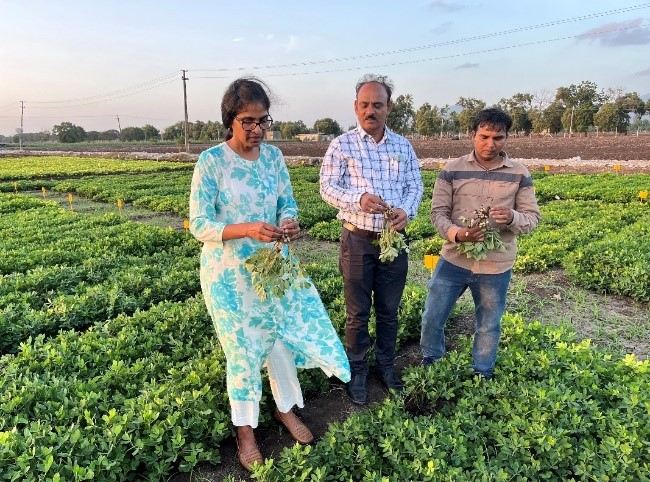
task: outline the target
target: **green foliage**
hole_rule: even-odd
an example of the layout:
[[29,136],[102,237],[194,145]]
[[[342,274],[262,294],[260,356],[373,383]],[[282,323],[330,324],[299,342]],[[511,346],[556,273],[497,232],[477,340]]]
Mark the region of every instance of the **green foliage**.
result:
[[120,140],[128,142],[137,141],[143,141],[146,137],[145,132],[142,128],[138,127],[125,127],[120,134]]
[[339,135],[343,132],[341,128],[337,121],[330,118],[323,118],[315,121],[314,125],[313,130],[318,133],[325,134]]
[[286,252],[284,252],[284,242],[276,241],[271,248],[260,248],[244,262],[244,266],[251,274],[253,287],[261,300],[265,300],[269,297],[280,298],[291,288],[303,288],[307,286],[305,282],[303,273],[298,260],[292,251],[290,245],[286,244]]
[[326,221],[320,221],[314,224],[309,231],[309,235],[316,239],[335,242],[340,240],[341,232],[341,222],[336,219]]
[[38,157],[27,156],[23,157],[12,157],[0,158],[0,180],[9,181],[34,179],[48,177],[70,177],[93,174],[139,173],[150,172],[186,170],[193,168],[194,164],[162,161],[148,161],[74,157],[48,156]]
[[387,126],[394,131],[403,135],[410,133],[413,129],[413,124],[415,116],[415,112],[413,104],[413,98],[411,94],[399,95],[392,103],[391,109],[387,117],[386,122]]
[[129,222],[117,215],[87,216],[65,211],[54,204],[37,199],[3,195],[0,199],[0,229],[11,236],[1,244],[0,279],[0,353],[13,353],[28,337],[40,334],[52,336],[62,329],[83,329],[95,323],[102,323],[120,314],[131,314],[140,309],[145,309],[163,300],[183,300],[197,293],[200,289],[197,276],[199,245],[185,233]]
[[602,291],[628,296],[646,302],[650,302],[650,208],[638,221],[628,226],[622,227],[620,231],[611,233],[606,237],[596,242],[587,243],[577,248],[573,256],[568,259],[565,265],[568,273],[579,284],[585,287]]
[[286,448],[280,456],[255,470],[255,479],[268,482],[291,480],[333,481],[342,480],[387,481],[424,480],[430,481],[519,480],[646,480],[650,470],[648,440],[650,433],[649,403],[643,395],[650,389],[650,361],[638,362],[631,356],[618,360],[591,348],[588,341],[576,343],[572,335],[560,328],[544,326],[537,322],[526,324],[520,317],[505,316],[501,351],[495,380],[487,381],[471,375],[471,345],[467,339],[458,349],[431,367],[410,369],[405,377],[406,389],[403,397],[384,401],[368,411],[352,415],[342,422],[333,424],[315,446]]
[[471,130],[473,121],[475,117],[486,105],[484,101],[477,99],[460,97],[457,104],[461,106],[463,109],[458,115],[459,128],[464,132],[468,132]]
[[57,138],[59,142],[64,143],[72,143],[79,142],[85,140],[86,136],[85,130],[81,127],[73,124],[69,122],[61,122],[63,123],[53,126],[52,132]]
[[389,263],[395,260],[402,250],[408,253],[409,249],[403,234],[395,230],[391,224],[390,220],[394,213],[392,208],[384,212],[384,225],[377,243],[380,251],[379,258],[380,262]]

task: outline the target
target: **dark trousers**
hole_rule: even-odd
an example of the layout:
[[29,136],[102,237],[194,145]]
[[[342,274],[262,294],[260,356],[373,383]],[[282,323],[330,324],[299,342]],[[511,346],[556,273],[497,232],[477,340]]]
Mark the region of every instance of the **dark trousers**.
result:
[[408,268],[408,255],[403,251],[392,263],[383,263],[379,261],[379,249],[369,238],[357,235],[343,228],[341,239],[339,263],[344,282],[344,292],[346,307],[345,346],[353,374],[367,372],[367,354],[372,344],[368,328],[370,310],[374,302],[376,321],[376,341],[375,345],[376,361],[379,368],[392,367],[394,363],[396,341],[398,325],[398,309],[405,284]]

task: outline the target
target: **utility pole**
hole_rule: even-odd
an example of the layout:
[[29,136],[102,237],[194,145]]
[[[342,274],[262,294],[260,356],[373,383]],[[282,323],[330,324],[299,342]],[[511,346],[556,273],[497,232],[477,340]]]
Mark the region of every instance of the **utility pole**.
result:
[[571,138],[572,136],[572,130],[574,115],[575,106],[572,106],[571,112],[570,123],[570,130],[569,134]]
[[186,85],[186,81],[189,80],[186,76],[187,70],[183,69],[182,72],[183,87],[184,101],[184,106],[185,124],[184,128],[185,136],[185,149],[186,153],[189,153],[189,148],[188,125],[188,117],[187,98]]
[[21,150],[22,152],[23,146],[23,123],[24,105],[24,101],[20,101],[21,105],[21,118],[20,125],[19,146],[19,150]]
[[116,115],[116,119],[118,124],[118,129],[121,136],[121,127],[119,115]]

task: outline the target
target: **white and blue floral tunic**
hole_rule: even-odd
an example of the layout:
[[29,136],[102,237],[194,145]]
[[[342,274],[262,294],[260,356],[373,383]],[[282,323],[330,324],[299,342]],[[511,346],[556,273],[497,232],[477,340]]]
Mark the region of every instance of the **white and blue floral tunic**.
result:
[[263,302],[253,289],[250,275],[243,262],[259,248],[271,245],[249,238],[222,241],[222,233],[225,225],[261,221],[276,225],[284,218],[297,218],[297,210],[288,172],[280,150],[273,146],[261,144],[259,159],[252,161],[241,158],[225,142],[202,152],[194,169],[190,200],[190,231],[203,244],[200,273],[202,292],[227,360],[227,387],[231,405],[235,402],[259,402],[261,395],[261,369],[276,340],[280,340],[294,355],[296,366],[300,368],[320,367],[329,377],[333,375],[346,382],[351,378],[346,354],[316,289],[310,280],[307,288],[290,289],[281,299],[270,297]]

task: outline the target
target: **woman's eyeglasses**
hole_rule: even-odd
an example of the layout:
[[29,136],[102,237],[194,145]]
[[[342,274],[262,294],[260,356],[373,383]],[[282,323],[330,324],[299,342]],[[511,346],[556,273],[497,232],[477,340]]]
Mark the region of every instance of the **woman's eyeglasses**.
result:
[[243,130],[248,131],[253,131],[258,126],[263,130],[267,130],[273,125],[273,120],[271,116],[267,116],[260,121],[256,121],[251,119],[242,119],[236,118],[234,119],[240,122]]

